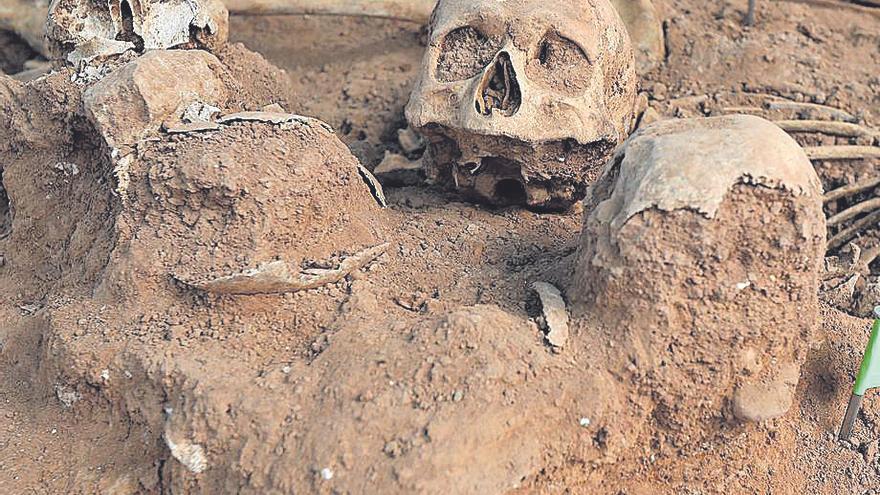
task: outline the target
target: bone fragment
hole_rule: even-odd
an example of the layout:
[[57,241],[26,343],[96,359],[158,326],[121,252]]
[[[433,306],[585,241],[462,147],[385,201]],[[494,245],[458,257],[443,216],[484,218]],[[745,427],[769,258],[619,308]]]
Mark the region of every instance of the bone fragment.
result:
[[568,324],[569,318],[565,302],[559,289],[549,283],[543,282],[536,282],[532,284],[532,289],[537,293],[542,305],[543,318],[547,328],[546,339],[549,344],[555,348],[563,348],[567,341],[569,334],[569,328]]
[[844,252],[840,253],[836,256],[826,256],[825,261],[825,272],[823,275],[823,280],[830,280],[841,277],[850,276],[855,273],[859,273],[859,269],[861,266],[861,248],[855,243],[849,243],[849,252]]
[[358,162],[358,170],[361,176],[370,188],[372,194],[376,200],[383,208],[387,207],[387,202],[382,185],[370,171]]
[[867,215],[853,222],[853,224],[839,232],[828,241],[827,246],[827,251],[831,252],[837,249],[857,235],[863,230],[872,226],[880,225],[880,209]]
[[426,146],[424,139],[415,131],[410,127],[408,126],[405,128],[397,130],[398,141],[403,151],[408,154],[423,150]]
[[191,472],[195,474],[200,474],[208,467],[204,449],[201,445],[192,442],[186,439],[174,440],[169,428],[167,426],[164,437],[167,446],[172,456]]
[[824,115],[834,120],[852,123],[856,123],[859,119],[850,113],[840,109],[824,105],[812,103],[790,101],[775,97],[776,99],[770,101],[766,103],[768,110],[791,110],[799,112],[809,116],[816,114]]
[[833,190],[825,194],[824,201],[826,203],[857,194],[875,187],[880,186],[880,176],[865,180]]
[[284,261],[274,261],[230,275],[195,283],[183,282],[199,290],[216,294],[245,295],[280,293],[307,290],[334,283],[355,271],[362,268],[385,252],[390,244],[384,243],[361,251],[345,259],[335,269],[306,269],[295,273],[291,271],[291,265]]
[[875,198],[857,204],[834,215],[827,220],[827,226],[835,226],[847,221],[863,213],[868,213],[876,210],[880,210],[880,198]]
[[220,128],[220,125],[214,122],[206,121],[201,121],[197,122],[172,124],[164,124],[163,127],[168,134],[184,134],[202,132],[217,130]]
[[318,119],[295,114],[279,112],[265,111],[244,111],[225,115],[216,120],[220,124],[226,124],[241,121],[250,121],[271,123],[277,125],[289,123],[297,123],[305,125],[309,127],[316,125],[332,133],[333,129],[330,125]]
[[834,121],[810,120],[784,120],[773,122],[787,132],[814,132],[836,136],[851,137],[865,137],[876,138],[880,137],[880,131],[864,127],[853,123]]
[[383,160],[374,169],[373,174],[387,184],[398,185],[414,185],[422,182],[424,175],[424,170],[422,157],[416,160],[410,160],[405,156],[393,153],[390,151],[386,150]]
[[873,158],[880,158],[880,147],[870,146],[817,146],[804,148],[810,160],[851,160]]
[[851,307],[854,297],[856,287],[862,275],[855,273],[840,284],[833,288],[825,291],[824,298],[828,303],[837,308],[844,309]]
[[421,23],[427,23],[434,6],[435,0],[226,0],[224,2],[231,14],[250,15],[333,15],[374,17],[403,20]]

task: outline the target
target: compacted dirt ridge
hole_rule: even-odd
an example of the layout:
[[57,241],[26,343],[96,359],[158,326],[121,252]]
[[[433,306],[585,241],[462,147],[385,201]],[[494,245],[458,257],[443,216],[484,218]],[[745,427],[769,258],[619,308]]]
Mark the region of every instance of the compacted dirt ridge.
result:
[[[476,203],[424,178],[425,144],[408,126],[405,112],[430,37],[426,26],[388,19],[308,16],[230,16],[228,44],[161,60],[126,52],[104,69],[138,66],[130,80],[179,62],[187,90],[232,119],[205,131],[175,131],[180,122],[155,122],[149,135],[130,137],[128,123],[150,118],[160,110],[118,112],[114,93],[91,90],[113,78],[54,63],[54,71],[28,83],[0,77],[0,493],[629,493],[880,493],[880,393],[868,392],[851,441],[838,441],[837,433],[869,332],[868,309],[880,303],[880,258],[859,265],[858,256],[880,245],[878,220],[826,252],[825,243],[853,223],[830,220],[853,205],[878,197],[878,183],[838,200],[822,201],[824,192],[879,177],[880,158],[825,160],[773,153],[793,144],[779,129],[756,133],[729,184],[716,174],[684,185],[700,192],[675,212],[663,208],[670,191],[628,190],[620,177],[643,180],[651,143],[689,144],[692,123],[719,134],[707,147],[725,157],[760,120],[729,115],[750,114],[774,121],[821,120],[859,125],[870,132],[855,137],[792,131],[793,140],[805,147],[880,144],[880,9],[833,1],[759,1],[755,26],[743,26],[747,1],[655,0],[665,39],[664,55],[639,78],[641,134],[590,175],[592,184],[570,208],[550,212]],[[544,313],[532,285],[538,280],[560,287],[571,316],[569,341],[561,347],[546,343]],[[307,290],[275,292],[247,271],[283,267],[289,284],[330,272],[361,258],[356,268]],[[0,71],[12,75],[44,62],[12,32],[0,31]],[[241,111],[266,111],[280,122],[241,119]],[[486,59],[478,44],[492,42],[471,36],[460,39]],[[563,42],[558,64],[579,56]],[[683,152],[674,162],[697,168],[700,162]],[[384,199],[369,182],[371,169],[384,185]],[[622,226],[611,221],[630,209],[633,220]],[[759,175],[748,166],[772,156]],[[392,159],[410,168],[387,172]]]

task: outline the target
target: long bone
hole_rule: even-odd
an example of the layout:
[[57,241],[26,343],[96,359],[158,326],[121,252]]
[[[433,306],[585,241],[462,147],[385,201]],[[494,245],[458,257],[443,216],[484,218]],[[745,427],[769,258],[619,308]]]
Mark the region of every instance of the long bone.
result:
[[[420,23],[427,23],[435,3],[433,0],[225,0],[224,3],[231,14],[248,15],[328,15],[372,17],[394,19]],[[45,0],[0,0],[0,29],[12,31],[19,35],[35,50],[45,55],[47,50],[44,45],[45,23],[49,7]],[[120,5],[118,0],[110,4]]]
[[224,0],[231,14],[250,15],[330,15],[375,17],[402,20],[425,24],[429,19],[436,2],[432,0]]

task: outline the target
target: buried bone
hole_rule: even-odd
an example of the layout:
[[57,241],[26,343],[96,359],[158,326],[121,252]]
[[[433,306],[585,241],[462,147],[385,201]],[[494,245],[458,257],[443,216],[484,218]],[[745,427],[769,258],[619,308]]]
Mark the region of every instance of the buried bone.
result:
[[75,64],[98,57],[113,55],[130,50],[141,51],[179,47],[202,47],[212,49],[225,45],[228,28],[228,13],[220,0],[112,0],[108,2],[93,0],[53,0],[50,6],[45,30],[50,56]]
[[608,0],[599,0],[586,10],[578,2],[521,0],[507,2],[444,0],[439,3],[432,21],[430,39],[419,78],[406,109],[407,120],[426,138],[429,146],[424,158],[428,181],[452,187],[470,199],[497,205],[523,205],[537,209],[564,209],[581,198],[615,145],[625,138],[633,125],[637,83],[632,49],[623,25]]
[[[224,106],[228,95],[228,88],[223,79],[224,70],[218,59],[210,53],[199,50],[154,50],[120,67],[87,89],[83,95],[83,103],[88,119],[110,147],[132,146],[140,140],[157,132],[165,122],[172,118],[176,120],[194,105]],[[155,81],[176,80],[175,85],[157,85]]]
[[283,112],[262,110],[264,111],[247,111],[234,113],[225,115],[217,119],[218,124],[225,124],[235,122],[264,122],[279,125],[296,123],[311,127],[316,126],[332,133],[333,129],[326,123],[315,118]]
[[546,327],[546,339],[549,344],[555,348],[560,348],[564,347],[568,339],[569,333],[569,318],[565,303],[558,288],[546,282],[536,282],[532,284],[532,288],[537,294],[541,302],[542,308],[542,320]]
[[[820,270],[824,257],[825,225],[820,181],[801,147],[783,131],[764,119],[740,115],[715,118],[659,121],[638,131],[621,147],[589,194],[575,277],[567,292],[577,313],[587,314],[604,328],[619,332],[617,366],[625,373],[653,374],[653,383],[683,434],[692,439],[711,433],[706,417],[722,417],[731,404],[738,419],[761,421],[784,414],[792,402],[788,394],[817,332]],[[743,371],[734,359],[748,348],[771,358],[775,365]],[[699,404],[699,411],[679,411],[674,404],[690,401]],[[782,368],[791,370],[783,377],[776,372]]]
[[302,270],[297,273],[291,271],[289,263],[279,260],[263,264],[255,268],[242,271],[234,274],[200,282],[182,282],[187,285],[200,290],[217,294],[244,295],[278,293],[306,290],[337,282],[351,273],[364,267],[386,251],[389,245],[385,243],[364,250],[344,259],[336,268],[330,269],[313,268]]

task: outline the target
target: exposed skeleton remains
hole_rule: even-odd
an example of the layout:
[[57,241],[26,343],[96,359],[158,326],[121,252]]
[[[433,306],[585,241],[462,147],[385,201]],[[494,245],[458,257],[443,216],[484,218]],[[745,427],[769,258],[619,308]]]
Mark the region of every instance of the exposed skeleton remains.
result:
[[[626,368],[629,359],[647,369],[666,363],[656,387],[670,396],[670,404],[698,396],[716,413],[731,399],[734,416],[746,421],[761,421],[787,412],[806,352],[816,332],[819,270],[824,251],[825,232],[821,184],[803,150],[779,128],[760,118],[740,115],[715,118],[660,121],[639,130],[622,146],[590,193],[577,270],[570,293],[573,303],[586,305],[586,313],[612,328],[627,328],[621,367]],[[703,429],[691,411],[676,420],[690,428]],[[766,363],[742,366],[747,355],[771,356]],[[693,368],[692,362],[715,362],[715,368]],[[689,351],[678,356],[668,350],[680,347]]]
[[54,0],[50,5],[46,28],[49,51],[55,58],[62,58],[74,64],[84,60],[121,53],[131,49],[139,51],[186,46],[216,47],[225,43],[228,29],[228,13],[220,0],[113,0],[106,2],[95,0]]
[[446,0],[440,1],[432,18],[430,39],[420,76],[406,110],[408,121],[428,138],[430,144],[425,169],[430,180],[454,186],[467,197],[494,204],[520,204],[539,209],[562,209],[583,196],[587,183],[593,180],[613,147],[627,136],[632,124],[637,85],[633,53],[626,30],[611,4],[606,0],[593,1],[590,6],[568,0],[512,0],[508,2]]

